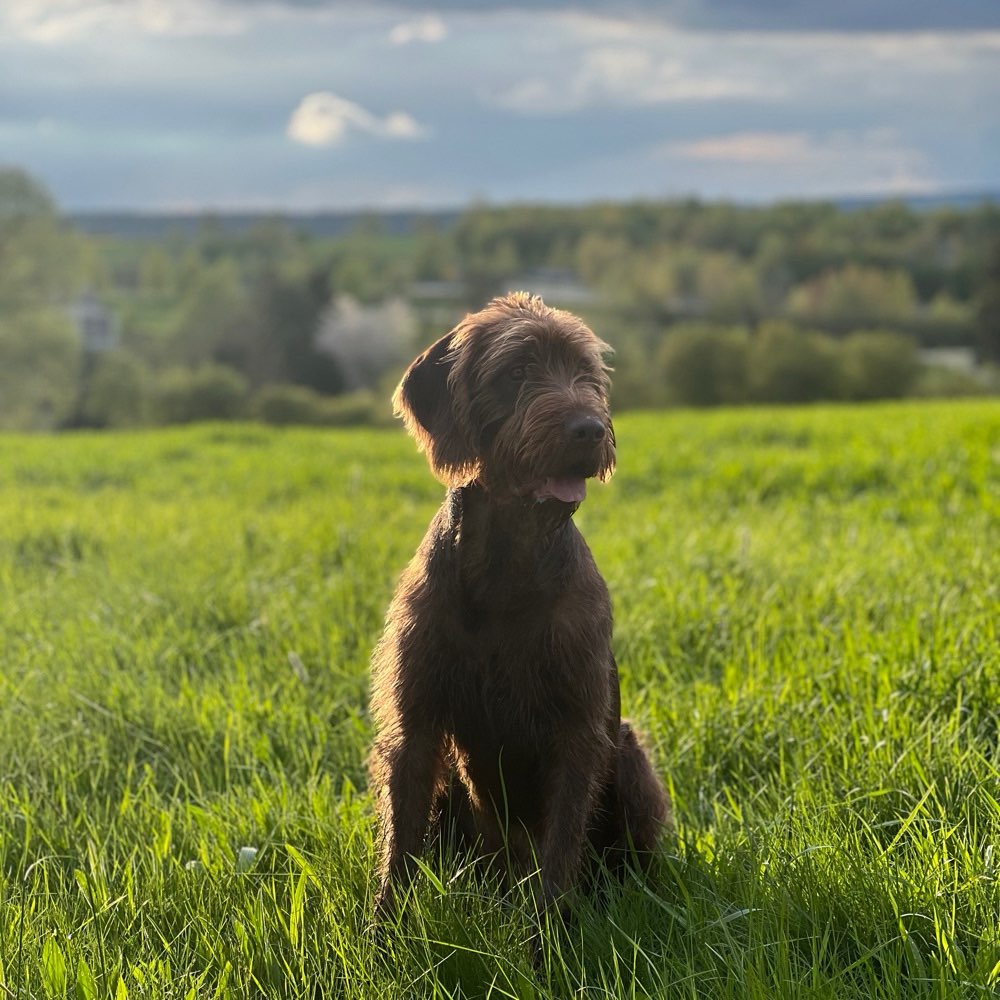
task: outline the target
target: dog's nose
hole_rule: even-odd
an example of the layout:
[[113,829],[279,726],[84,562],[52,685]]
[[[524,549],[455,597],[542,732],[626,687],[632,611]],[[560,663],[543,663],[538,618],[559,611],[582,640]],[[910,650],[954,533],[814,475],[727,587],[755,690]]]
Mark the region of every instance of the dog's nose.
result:
[[603,422],[591,415],[578,415],[567,421],[566,428],[567,437],[573,444],[595,444],[603,440],[606,430]]

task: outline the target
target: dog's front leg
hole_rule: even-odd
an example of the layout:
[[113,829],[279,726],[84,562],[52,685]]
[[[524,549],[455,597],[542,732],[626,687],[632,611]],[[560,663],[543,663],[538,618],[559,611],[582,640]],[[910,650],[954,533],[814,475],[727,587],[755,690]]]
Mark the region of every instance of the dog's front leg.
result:
[[421,851],[427,832],[435,791],[441,783],[443,770],[440,739],[431,732],[409,732],[379,737],[374,745],[372,771],[376,783],[379,838],[379,889],[376,901],[376,916],[387,917],[394,911],[396,892],[407,888],[412,880],[416,865],[414,859]]
[[578,877],[589,819],[593,810],[597,791],[597,777],[605,768],[602,749],[579,741],[562,746],[549,773],[547,804],[539,859],[541,879],[541,902],[546,908],[558,902],[574,885]]

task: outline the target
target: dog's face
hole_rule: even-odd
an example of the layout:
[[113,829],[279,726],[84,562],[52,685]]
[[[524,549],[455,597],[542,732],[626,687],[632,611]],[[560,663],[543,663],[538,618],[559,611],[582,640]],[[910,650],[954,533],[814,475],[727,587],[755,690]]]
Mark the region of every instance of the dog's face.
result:
[[615,464],[615,442],[608,404],[609,378],[603,355],[610,350],[576,316],[546,307],[538,297],[517,293],[493,300],[484,310],[469,316],[411,363],[394,395],[394,407],[427,455],[434,474],[448,486],[461,486],[476,480],[497,496],[517,496],[576,505],[584,498],[586,478],[608,479]]

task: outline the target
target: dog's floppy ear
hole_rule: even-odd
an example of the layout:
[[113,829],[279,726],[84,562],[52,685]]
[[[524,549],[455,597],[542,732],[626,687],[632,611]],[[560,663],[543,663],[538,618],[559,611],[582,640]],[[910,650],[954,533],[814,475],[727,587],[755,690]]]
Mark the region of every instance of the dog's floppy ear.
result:
[[455,363],[453,331],[437,341],[410,364],[393,396],[394,414],[403,418],[406,427],[426,454],[435,476],[448,486],[466,485],[478,473],[478,461],[455,413],[453,388],[450,377]]

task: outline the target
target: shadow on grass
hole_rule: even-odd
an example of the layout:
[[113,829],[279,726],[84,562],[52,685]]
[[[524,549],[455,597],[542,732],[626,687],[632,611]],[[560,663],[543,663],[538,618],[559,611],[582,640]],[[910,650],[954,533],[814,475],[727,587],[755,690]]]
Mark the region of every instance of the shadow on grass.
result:
[[596,893],[575,899],[567,919],[542,915],[537,935],[532,903],[524,891],[503,895],[464,872],[433,876],[418,887],[401,922],[384,968],[393,989],[427,997],[716,997],[737,1000],[783,996],[898,999],[952,995],[952,989],[988,996],[992,964],[998,956],[986,937],[971,932],[949,933],[939,907],[891,879],[881,879],[825,846],[781,860],[763,858],[751,843],[713,853],[684,844],[659,859],[650,883],[632,874],[623,882],[605,882]]

